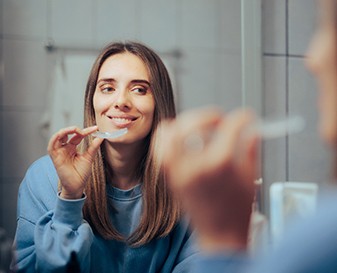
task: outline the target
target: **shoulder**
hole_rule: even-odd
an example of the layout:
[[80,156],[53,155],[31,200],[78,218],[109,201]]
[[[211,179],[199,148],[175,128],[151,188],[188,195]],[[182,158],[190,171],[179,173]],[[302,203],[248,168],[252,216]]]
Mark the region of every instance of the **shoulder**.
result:
[[40,172],[41,168],[46,169],[54,169],[53,167],[53,163],[49,155],[44,155],[35,161],[29,166],[28,171],[29,172],[30,172],[34,171],[39,170]]
[[43,156],[30,165],[19,188],[18,199],[17,216],[30,222],[34,223],[44,214],[54,208],[57,198],[57,189],[58,177],[50,156]]
[[51,194],[57,194],[57,189],[58,177],[55,169],[51,159],[47,154],[34,162],[30,165],[20,186],[20,194],[24,193],[36,196],[40,196],[42,198]]

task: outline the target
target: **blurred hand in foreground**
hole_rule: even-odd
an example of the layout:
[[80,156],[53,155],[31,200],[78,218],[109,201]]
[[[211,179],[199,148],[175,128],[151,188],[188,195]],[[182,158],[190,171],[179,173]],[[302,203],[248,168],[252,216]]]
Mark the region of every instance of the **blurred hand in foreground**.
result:
[[259,137],[254,128],[255,115],[249,110],[239,110],[226,114],[214,108],[207,108],[187,111],[179,116],[174,120],[164,123],[162,127],[163,147],[162,153],[163,166],[167,174],[170,187],[182,203],[184,208],[191,218],[192,222],[198,233],[200,246],[207,251],[214,251],[222,249],[237,250],[246,249],[248,237],[250,219],[255,191],[254,181],[258,176]]

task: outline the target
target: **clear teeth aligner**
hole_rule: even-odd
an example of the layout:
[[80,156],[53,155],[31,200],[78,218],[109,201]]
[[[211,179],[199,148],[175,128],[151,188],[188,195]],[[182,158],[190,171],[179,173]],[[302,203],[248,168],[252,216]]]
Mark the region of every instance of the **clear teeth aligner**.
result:
[[127,127],[113,132],[103,132],[97,131],[91,134],[93,136],[100,138],[109,139],[113,139],[121,136],[127,133],[128,131]]

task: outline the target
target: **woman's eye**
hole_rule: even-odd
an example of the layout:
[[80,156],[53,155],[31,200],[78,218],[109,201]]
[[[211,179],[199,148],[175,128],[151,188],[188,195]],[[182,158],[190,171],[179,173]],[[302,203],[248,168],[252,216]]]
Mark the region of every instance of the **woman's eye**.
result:
[[103,86],[100,88],[101,92],[106,93],[110,93],[110,92],[114,91],[114,88],[110,86]]
[[140,94],[146,94],[148,90],[148,88],[142,87],[138,87],[131,90],[134,92]]

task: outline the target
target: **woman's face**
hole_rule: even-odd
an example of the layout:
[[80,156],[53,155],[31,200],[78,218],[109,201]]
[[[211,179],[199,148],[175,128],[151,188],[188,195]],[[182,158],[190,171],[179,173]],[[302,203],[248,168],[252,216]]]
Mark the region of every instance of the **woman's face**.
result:
[[120,53],[112,56],[105,60],[99,72],[97,83],[93,99],[93,103],[95,114],[96,123],[100,131],[107,132],[112,132],[118,129],[124,128],[128,128],[128,134],[111,141],[117,141],[125,143],[133,143],[144,139],[149,133],[152,127],[155,107],[154,99],[151,90],[148,70],[140,58],[130,53]]
[[320,120],[319,125],[319,130],[322,137],[327,143],[334,145],[337,141],[337,51],[336,53],[337,47],[336,43],[337,39],[335,23],[335,6],[333,2],[334,0],[319,0],[319,6],[320,10],[319,19],[319,24],[308,51],[307,65],[317,79],[319,92],[318,99],[318,104]]

